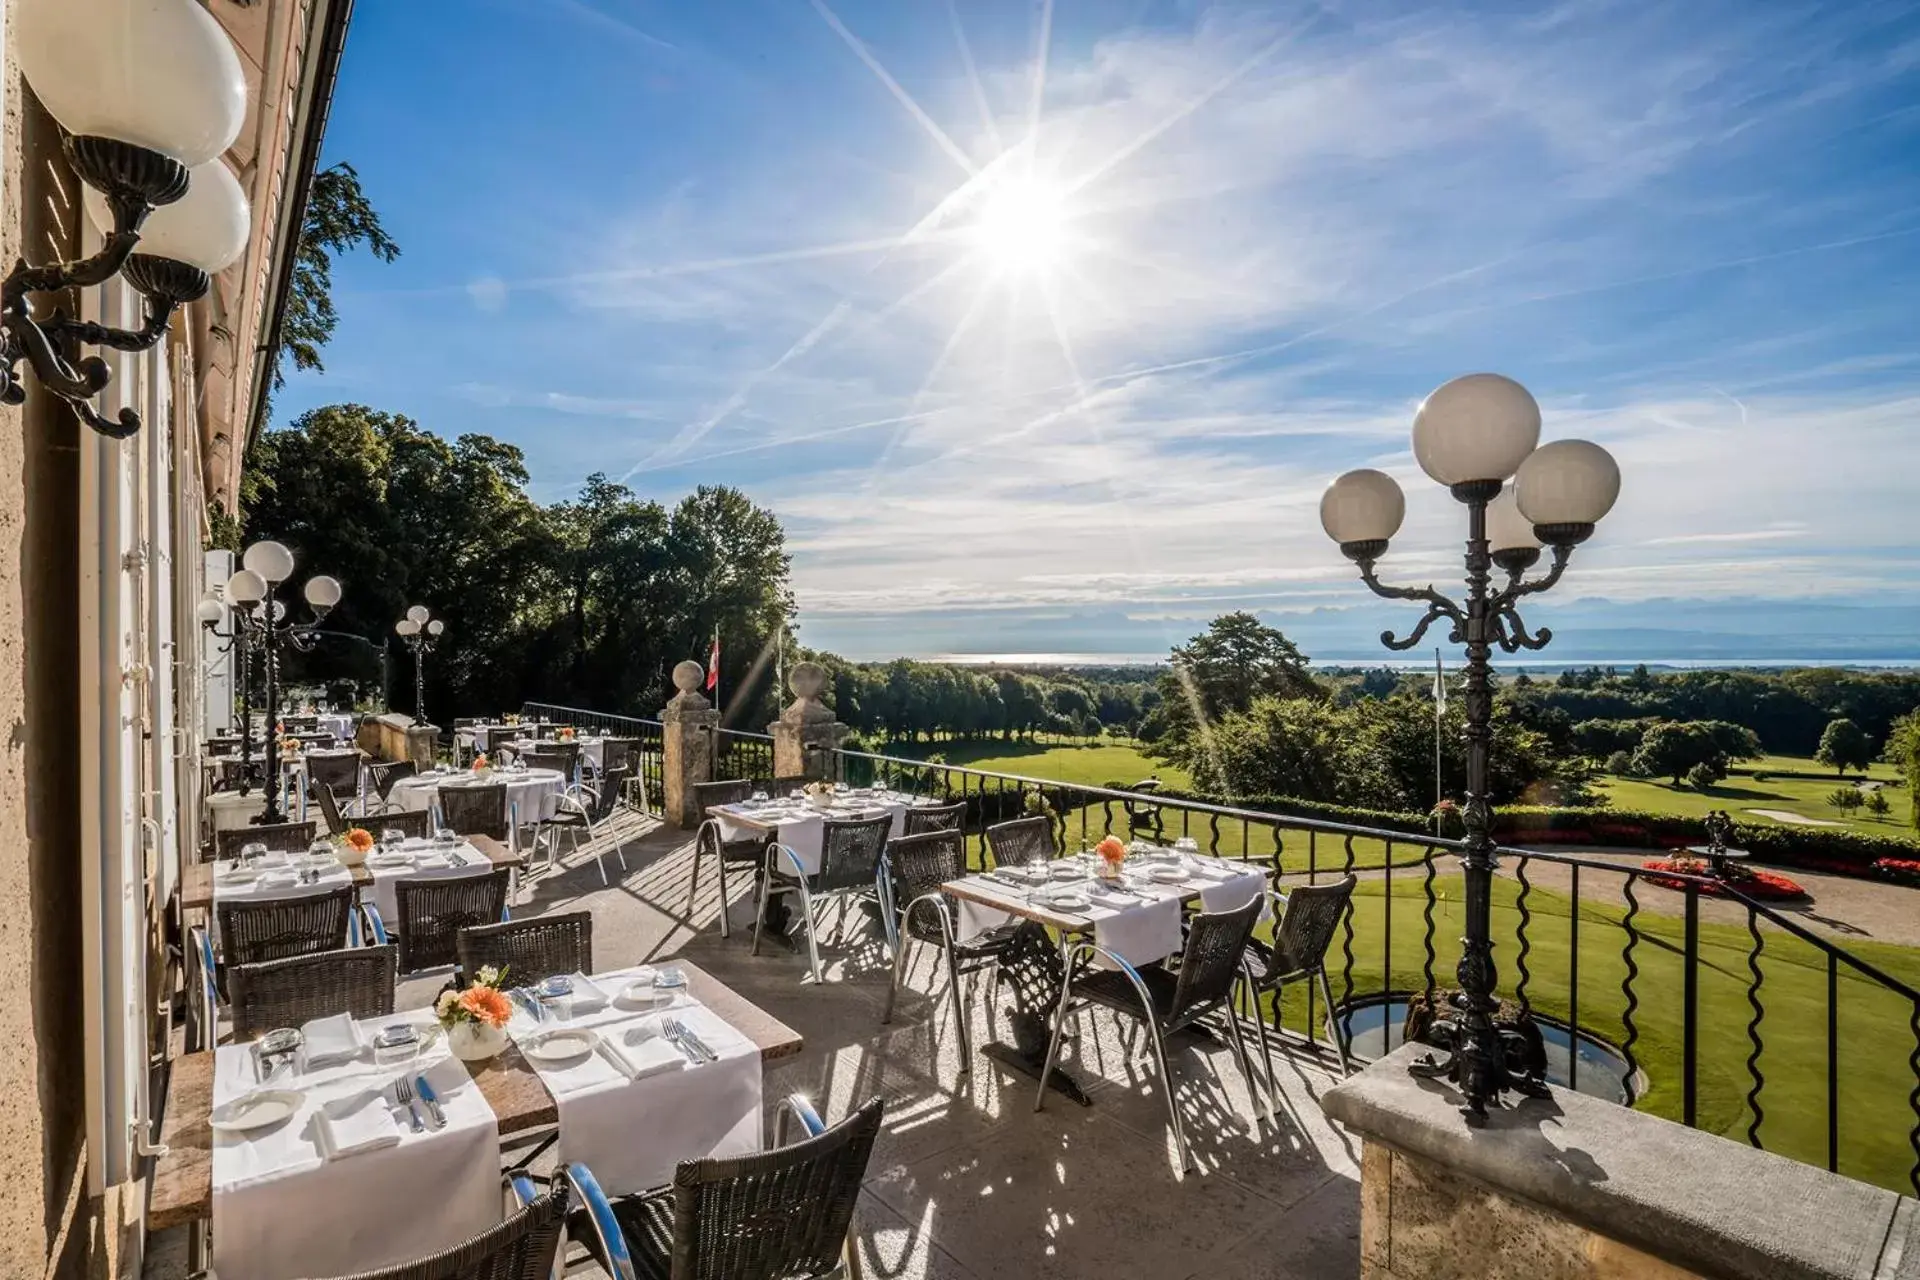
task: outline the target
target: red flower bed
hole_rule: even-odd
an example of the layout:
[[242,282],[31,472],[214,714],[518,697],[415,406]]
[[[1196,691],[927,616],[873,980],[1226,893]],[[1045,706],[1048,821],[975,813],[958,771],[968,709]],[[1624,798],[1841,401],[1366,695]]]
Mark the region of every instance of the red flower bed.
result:
[[1893,858],[1877,859],[1873,865],[1875,870],[1887,878],[1897,883],[1920,886],[1920,860]]
[[[1801,900],[1810,897],[1797,882],[1773,872],[1744,868],[1726,881],[1711,879],[1698,885],[1699,893],[1716,896],[1725,895],[1730,889],[1752,899],[1767,901]],[[1643,861],[1643,868],[1650,871],[1690,874],[1704,874],[1705,864],[1695,859],[1683,857]],[[1683,892],[1689,881],[1655,875],[1647,877],[1648,882]]]

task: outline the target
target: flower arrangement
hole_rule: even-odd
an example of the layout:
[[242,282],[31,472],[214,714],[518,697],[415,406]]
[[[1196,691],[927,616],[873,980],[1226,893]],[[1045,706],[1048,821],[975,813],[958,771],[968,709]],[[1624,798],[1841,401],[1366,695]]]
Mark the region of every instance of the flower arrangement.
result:
[[1464,830],[1463,815],[1459,805],[1451,799],[1442,799],[1431,808],[1429,815],[1436,825],[1436,833],[1444,838],[1458,837]]
[[283,760],[297,760],[301,754],[302,744],[298,738],[290,736],[283,736],[278,739],[278,750]]
[[450,985],[435,998],[434,1011],[438,1024],[447,1031],[449,1049],[464,1061],[477,1061],[494,1056],[507,1046],[506,1029],[513,1012],[512,1001],[500,986],[506,975],[506,968],[488,965],[481,968],[472,983],[463,990]]
[[476,775],[482,775],[489,771],[492,767],[486,753],[478,753],[474,758],[471,766],[472,772]]
[[[1731,891],[1753,899],[1765,901],[1795,901],[1811,897],[1799,883],[1783,875],[1754,868],[1742,868],[1724,877],[1710,876],[1710,867],[1704,860],[1681,853],[1668,858],[1643,861],[1644,870],[1706,877],[1704,881],[1696,882],[1698,893],[1711,896],[1725,896]],[[1655,874],[1646,877],[1647,882],[1678,891],[1684,891],[1687,881]]]
[[574,727],[565,726],[556,730],[556,740],[562,742],[571,742],[576,741],[577,731]]
[[520,723],[521,717],[516,713],[503,716],[503,724],[510,726],[516,726]]
[[1108,878],[1118,878],[1127,855],[1127,845],[1116,836],[1108,835],[1095,846],[1094,852],[1101,861],[1101,874]]
[[835,789],[831,782],[820,780],[807,783],[804,788],[804,792],[809,802],[815,807],[823,810],[831,807],[835,798]]
[[363,854],[372,851],[376,844],[376,838],[364,828],[354,827],[346,831],[342,837],[343,844],[350,849]]

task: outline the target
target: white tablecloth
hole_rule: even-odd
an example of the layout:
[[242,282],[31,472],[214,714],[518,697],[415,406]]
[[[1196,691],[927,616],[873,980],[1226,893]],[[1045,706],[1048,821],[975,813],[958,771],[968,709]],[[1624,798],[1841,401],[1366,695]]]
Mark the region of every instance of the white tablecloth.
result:
[[[892,793],[877,798],[863,793],[852,793],[825,814],[807,804],[781,801],[762,806],[728,806],[728,810],[752,815],[762,822],[771,820],[779,822],[775,840],[792,850],[808,874],[818,873],[821,858],[825,819],[853,820],[878,816],[883,812],[892,817],[891,838],[904,834],[906,810],[911,807],[924,807],[938,803],[928,799]],[[729,841],[746,838],[759,829],[729,822],[723,816],[720,820],[723,837]],[[791,865],[782,858],[780,869],[791,871]]]
[[[280,858],[279,865],[255,865],[260,874],[256,879],[237,884],[226,874],[238,865],[230,860],[216,863],[213,887],[215,902],[257,901],[315,896],[354,884],[351,870],[336,862],[322,869],[316,882],[300,884],[297,869],[307,867],[306,854],[296,854],[291,856],[269,853],[268,858]],[[219,946],[217,910],[214,914],[215,942]]]
[[[597,1052],[556,1067],[529,1059],[556,1100],[559,1118],[558,1160],[586,1162],[607,1194],[617,1196],[669,1183],[679,1160],[747,1154],[762,1149],[762,1069],[760,1049],[711,1010],[682,996],[672,1009],[636,1011],[617,1001],[598,1011],[577,1013],[566,1025],[587,1026],[633,1047],[630,1058],[648,1054],[644,1041],[657,1039],[663,1016],[678,1018],[718,1055],[718,1062],[679,1066],[630,1080]],[[612,997],[650,970],[643,966],[594,976],[594,983]],[[537,1025],[521,1010],[509,1028],[517,1041],[560,1024],[551,1020]]]
[[456,848],[457,855],[465,861],[459,865],[448,865],[446,856],[429,842],[423,845],[409,842],[402,849],[414,859],[404,866],[392,867],[380,865],[378,856],[370,858],[366,868],[373,880],[372,891],[373,900],[389,931],[397,929],[399,919],[396,884],[401,880],[475,875],[491,869],[490,860],[471,844],[463,842]]
[[[581,737],[574,740],[579,749],[578,758],[584,764],[589,764],[597,771],[603,767],[604,751],[604,737]],[[549,751],[567,744],[553,740],[539,741],[529,738],[519,738],[509,744],[517,754],[529,751]]]
[[528,770],[521,774],[498,769],[486,780],[474,780],[468,770],[443,774],[429,773],[403,779],[395,784],[391,792],[392,802],[404,811],[424,811],[429,809],[439,788],[507,783],[507,803],[517,811],[513,815],[522,826],[551,818],[558,811],[558,799],[564,792],[569,780],[555,770]]
[[[296,1114],[278,1126],[246,1135],[214,1134],[212,1155],[214,1263],[221,1280],[290,1280],[294,1277],[344,1275],[412,1260],[456,1244],[501,1221],[502,1205],[498,1121],[463,1065],[447,1055],[443,1041],[421,1055],[420,1065],[378,1065],[368,1053],[359,1061],[298,1074],[281,1071],[272,1086],[301,1089],[305,1096]],[[356,1097],[393,1111],[398,1144],[329,1158],[320,1140],[316,1112],[323,1104],[348,1107]],[[446,1128],[412,1134],[404,1110],[389,1104],[391,1082],[404,1068],[409,1076],[424,1070],[447,1116]],[[216,1108],[258,1087],[251,1045],[233,1045],[216,1050],[214,1101]],[[431,1015],[423,1012],[360,1022],[369,1038],[381,1026],[401,1021],[430,1026]]]
[[265,796],[260,787],[255,786],[244,796],[236,791],[219,792],[208,796],[205,802],[212,820],[212,829],[216,831],[233,830],[250,825],[253,818],[265,809]]
[[351,715],[338,713],[322,713],[317,716],[317,724],[320,732],[327,733],[344,742],[352,740],[357,728],[357,717]]

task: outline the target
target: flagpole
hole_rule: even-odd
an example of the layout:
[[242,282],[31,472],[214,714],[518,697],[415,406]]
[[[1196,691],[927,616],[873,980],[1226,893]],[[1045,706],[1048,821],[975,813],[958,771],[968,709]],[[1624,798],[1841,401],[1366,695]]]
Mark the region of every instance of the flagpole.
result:
[[714,692],[714,709],[716,713],[722,713],[722,692],[719,657],[719,633],[716,625],[712,644]]
[[1445,690],[1443,666],[1440,647],[1435,647],[1435,673],[1434,696],[1435,707],[1434,730],[1434,746],[1436,834],[1445,835],[1440,826],[1443,820],[1437,811],[1444,798],[1442,763],[1442,724],[1445,707]]

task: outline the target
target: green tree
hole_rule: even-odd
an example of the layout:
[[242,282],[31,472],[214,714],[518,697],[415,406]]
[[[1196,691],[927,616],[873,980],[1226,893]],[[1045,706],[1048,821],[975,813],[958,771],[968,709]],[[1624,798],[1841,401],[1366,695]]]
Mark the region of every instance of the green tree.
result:
[[1889,814],[1891,806],[1884,793],[1884,788],[1876,788],[1865,795],[1864,808],[1877,819],[1883,819]]
[[1858,787],[1837,787],[1825,797],[1825,802],[1831,807],[1845,814],[1849,814],[1860,807],[1864,800]]
[[1867,735],[1853,720],[1842,717],[1829,722],[1821,737],[1815,756],[1818,762],[1835,768],[1837,774],[1844,775],[1849,768],[1863,771],[1874,758],[1873,746]]
[[1686,772],[1686,784],[1698,791],[1707,792],[1727,775],[1723,764],[1718,766],[1712,761],[1705,761],[1695,764]]
[[386,233],[377,212],[365,195],[355,168],[343,161],[314,174],[300,236],[281,331],[281,346],[275,369],[275,389],[283,384],[288,360],[296,369],[322,371],[321,350],[330,340],[339,320],[331,296],[333,258],[363,245],[379,259],[390,262],[400,254],[399,245]]
[[1889,734],[1883,758],[1902,772],[1908,791],[1910,824],[1920,831],[1920,711],[1913,711],[1895,722]]
[[1724,777],[1726,756],[1711,731],[1696,722],[1661,721],[1648,726],[1633,757],[1633,768],[1646,777],[1667,777],[1676,788],[1685,775],[1698,764],[1716,766]]
[[1249,711],[1258,698],[1324,699],[1327,691],[1308,673],[1306,657],[1283,633],[1260,622],[1253,613],[1242,611],[1216,617],[1205,632],[1172,649],[1169,668],[1159,679],[1161,698],[1158,722],[1151,727],[1157,752],[1197,774],[1206,772],[1204,758],[1215,726],[1227,716]]

